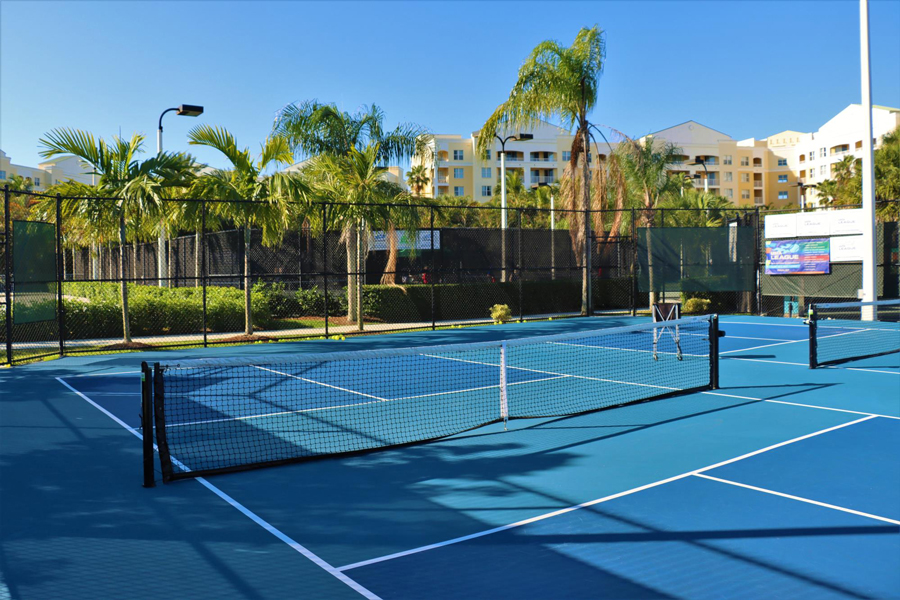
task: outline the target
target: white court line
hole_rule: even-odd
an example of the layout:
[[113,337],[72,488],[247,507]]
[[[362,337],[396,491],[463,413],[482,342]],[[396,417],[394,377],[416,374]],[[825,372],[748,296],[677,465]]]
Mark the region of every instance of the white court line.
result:
[[387,401],[387,399],[345,388],[291,374],[255,365],[250,365],[259,370],[266,371],[287,377],[330,388],[349,393],[358,395],[380,401]]
[[808,328],[808,325],[804,324],[800,325],[790,324],[778,324],[774,323],[754,322],[749,322],[729,321],[722,320],[720,323],[720,327],[724,325],[748,325],[770,327],[791,327],[798,328],[796,327]]
[[847,513],[848,513],[873,519],[897,525],[900,525],[900,521],[835,505],[830,504],[810,499],[750,485],[734,481],[711,476],[696,472],[695,476],[709,480],[752,490],[786,498]]
[[[804,339],[785,341],[778,343],[762,345],[749,348],[745,348],[720,352],[720,355],[738,352],[743,352],[765,348],[787,344],[803,342],[809,342],[808,338],[804,338]],[[853,331],[819,337],[818,339],[823,339],[837,337],[856,333],[863,330],[856,330]]]
[[[832,365],[824,365],[817,368],[822,369],[831,369],[855,371],[894,375],[900,375],[900,371],[887,371],[858,367],[847,367]],[[759,359],[754,359],[738,357],[729,357],[726,359],[733,360],[754,362],[799,366],[809,368],[808,363],[800,363],[783,361],[779,361]]]
[[875,418],[873,415],[862,418],[808,434],[782,442],[711,465],[621,492],[506,525],[432,544],[339,567],[339,571],[345,571],[402,557],[474,539],[501,532],[571,512],[659,486],[729,464],[794,443]]
[[824,406],[807,404],[771,399],[750,397],[716,392],[704,391],[699,394],[727,397],[740,399],[781,404],[838,412],[862,415],[891,419],[900,420],[900,416],[894,416],[868,412],[850,410]]
[[[322,559],[317,555],[279,530],[202,477],[196,477],[197,481],[265,530],[311,561],[343,583],[347,585],[366,598],[373,600],[380,600],[379,597]],[[59,382],[107,416],[139,439],[143,440],[143,435],[94,401],[83,393],[73,387],[60,377],[55,377]],[[158,450],[155,443],[153,449]]]
[[[519,367],[507,366],[507,369],[511,369],[563,377],[605,382],[642,387],[675,391],[682,391],[682,388],[678,388],[648,384],[615,380],[568,374],[564,374],[534,369]],[[447,357],[436,355],[422,355],[432,358],[489,366],[499,367],[500,365],[486,362]]]
[[[579,347],[591,349],[611,350],[654,354],[652,350],[631,349],[589,345],[560,342],[547,342],[548,344],[553,345]],[[658,351],[655,354],[677,356],[678,352]],[[709,355],[700,355],[684,353],[680,355],[701,358],[705,358]]]
[[134,374],[140,374],[142,371],[125,371],[123,372],[116,372],[108,373],[104,372],[81,374],[67,375],[65,379],[80,377],[107,376],[127,375]]

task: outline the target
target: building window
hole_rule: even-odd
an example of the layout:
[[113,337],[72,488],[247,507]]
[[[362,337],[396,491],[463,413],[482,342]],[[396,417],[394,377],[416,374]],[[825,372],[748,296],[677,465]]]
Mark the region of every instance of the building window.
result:
[[491,178],[491,168],[489,167],[483,167],[481,170],[481,174],[482,178]]
[[787,183],[788,181],[788,176],[786,175],[779,175],[777,179],[777,182],[780,183]]
[[492,190],[491,186],[487,185],[483,186],[482,187],[481,192],[481,196],[488,197],[492,196]]
[[778,199],[781,200],[787,200],[788,198],[788,192],[786,191],[782,191],[778,192]]
[[464,170],[461,168],[454,168],[453,171],[453,177],[459,179],[463,178],[464,176]]
[[750,194],[749,190],[741,190],[741,198],[746,200],[750,198]]
[[740,181],[743,183],[749,183],[750,179],[749,178],[749,174],[747,173],[741,173],[740,176]]
[[743,166],[749,166],[749,157],[748,157],[744,156],[746,157],[741,157],[740,161],[740,165]]
[[826,165],[821,165],[820,168],[819,174],[821,175],[825,175],[826,173]]
[[41,183],[41,181],[39,177],[35,177],[34,179],[34,183],[35,187],[40,187]]
[[733,190],[730,188],[725,188],[724,193],[725,197],[729,199],[733,199]]
[[454,150],[453,153],[453,159],[455,160],[459,160],[459,161],[463,160],[464,155],[464,151],[462,150]]
[[731,172],[724,172],[724,181],[727,182],[732,182],[733,180],[733,173]]
[[732,155],[725,155],[723,158],[723,165],[732,165]]
[[454,196],[460,197],[465,195],[464,192],[464,187],[462,186],[454,186]]
[[810,161],[814,161],[815,159],[815,151],[810,151],[808,155],[808,157]]
[[562,151],[562,160],[565,162],[569,162],[571,159],[571,151]]
[[487,150],[486,151],[486,159],[489,160],[491,159],[491,150],[489,149]]
[[777,162],[777,165],[780,166],[787,166],[787,159],[783,158],[779,158]]
[[7,174],[5,170],[0,170],[0,180],[4,180],[7,178]]
[[826,148],[821,148],[820,151],[820,158],[822,158],[826,157]]

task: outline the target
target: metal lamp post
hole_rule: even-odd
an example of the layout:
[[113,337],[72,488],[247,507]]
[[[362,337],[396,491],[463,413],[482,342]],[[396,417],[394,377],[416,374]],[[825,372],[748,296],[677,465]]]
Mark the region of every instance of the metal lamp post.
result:
[[705,160],[701,158],[697,158],[694,162],[688,164],[688,166],[702,166],[704,171],[704,192],[709,192],[708,183],[708,171],[705,164]]
[[515,135],[511,135],[503,138],[496,134],[494,137],[499,140],[501,145],[500,156],[501,163],[500,167],[501,193],[501,259],[502,263],[501,278],[501,282],[506,282],[507,278],[506,243],[507,233],[507,205],[506,184],[505,177],[506,173],[505,160],[505,142],[512,140],[529,140],[533,139],[533,134],[521,133]]
[[799,192],[799,197],[801,212],[805,212],[806,206],[806,190],[810,188],[814,188],[818,187],[814,184],[807,184],[800,182],[798,182],[793,185],[798,188]]
[[[177,115],[195,117],[201,115],[205,109],[202,106],[183,104],[178,107],[173,108],[169,108],[163,111],[159,117],[157,135],[157,154],[162,153],[162,140],[163,132],[162,119],[167,113],[175,111]],[[166,240],[164,222],[161,222],[160,232],[158,236],[157,261],[158,285],[161,287],[167,286],[168,278],[166,256]]]

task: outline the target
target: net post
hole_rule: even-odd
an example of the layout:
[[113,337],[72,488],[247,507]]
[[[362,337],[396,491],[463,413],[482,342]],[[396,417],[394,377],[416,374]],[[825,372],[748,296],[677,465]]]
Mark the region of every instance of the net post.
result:
[[208,347],[207,322],[208,311],[207,302],[207,275],[206,242],[207,212],[206,203],[205,199],[201,201],[201,223],[200,250],[201,259],[200,270],[196,275],[201,277],[202,297],[202,325],[203,347]]
[[818,367],[817,360],[817,323],[818,317],[816,305],[812,303],[809,307],[808,317],[809,337],[809,368],[814,369]]
[[432,327],[433,332],[436,328],[436,313],[435,290],[435,279],[436,275],[435,268],[434,224],[434,208],[433,206],[429,208],[430,253],[431,270],[430,277],[431,307]]
[[522,280],[523,276],[522,240],[522,210],[517,208],[517,251],[516,268],[518,289],[519,319],[520,323],[524,321],[523,290],[523,284]]
[[719,336],[720,338],[718,315],[714,314],[710,317],[709,328],[709,336],[710,346],[709,350],[710,356],[710,389],[719,389]]
[[148,488],[155,487],[153,447],[153,397],[152,372],[147,362],[141,362],[141,425],[143,456],[143,487]]
[[153,419],[154,423],[163,482],[168,482],[172,480],[172,465],[165,433],[165,398],[163,369],[159,363],[154,363],[153,367],[152,404]]
[[507,430],[508,414],[508,397],[507,392],[508,388],[507,381],[507,346],[505,342],[500,345],[500,417],[503,421],[504,425],[504,430]]
[[5,184],[3,193],[4,197],[4,229],[5,233],[4,237],[5,275],[5,312],[6,348],[7,364],[12,365],[13,361],[12,328],[12,300],[11,296],[12,286],[11,261],[11,238],[12,234],[11,227],[9,186]]
[[64,275],[64,249],[62,244],[61,221],[61,194],[57,193],[55,200],[55,217],[56,223],[55,232],[56,236],[57,266],[57,315],[58,337],[59,357],[64,356],[65,320],[64,315],[63,292],[62,288]]

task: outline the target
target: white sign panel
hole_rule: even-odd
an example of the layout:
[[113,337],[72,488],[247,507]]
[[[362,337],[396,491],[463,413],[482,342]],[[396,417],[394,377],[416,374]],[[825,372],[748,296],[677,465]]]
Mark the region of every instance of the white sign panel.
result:
[[820,211],[812,212],[802,213],[796,214],[797,220],[797,237],[815,237],[828,236],[830,232],[830,216],[828,212]]
[[769,215],[765,216],[764,226],[766,239],[779,238],[788,238],[797,237],[797,227],[796,214],[787,214],[783,215]]
[[[431,230],[421,230],[411,237],[407,231],[395,231],[398,250],[430,250],[432,246],[431,235]],[[387,234],[385,231],[374,231],[370,233],[369,246],[370,250],[376,251],[389,249]],[[434,249],[440,249],[440,230],[434,230]]]
[[830,212],[831,219],[830,228],[830,235],[853,235],[863,233],[863,225],[865,221],[864,209],[849,209],[847,210],[837,210]]
[[861,262],[865,251],[864,236],[860,235],[848,236],[832,237],[830,241],[830,258],[831,262]]

